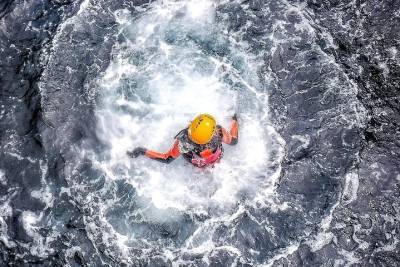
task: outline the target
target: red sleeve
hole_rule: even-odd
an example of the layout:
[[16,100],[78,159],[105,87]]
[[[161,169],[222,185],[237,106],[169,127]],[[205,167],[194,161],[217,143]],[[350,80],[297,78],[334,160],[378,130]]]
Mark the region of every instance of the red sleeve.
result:
[[146,150],[145,155],[150,158],[155,159],[163,160],[174,159],[178,158],[180,155],[179,145],[179,141],[176,139],[171,149],[166,153],[162,153],[150,150]]

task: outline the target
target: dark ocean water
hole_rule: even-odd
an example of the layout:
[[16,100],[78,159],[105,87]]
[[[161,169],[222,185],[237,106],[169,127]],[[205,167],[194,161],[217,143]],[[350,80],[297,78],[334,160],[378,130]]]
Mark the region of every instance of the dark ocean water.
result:
[[[0,2],[0,266],[372,266],[398,266],[400,262],[400,88],[400,1],[72,1],[15,1]],[[132,161],[124,153],[141,144],[159,150],[167,150],[176,134],[199,112],[210,112],[226,127],[234,111],[239,113],[240,139],[238,146],[225,148],[224,159],[212,169],[198,170],[179,159],[167,166],[141,158]]]

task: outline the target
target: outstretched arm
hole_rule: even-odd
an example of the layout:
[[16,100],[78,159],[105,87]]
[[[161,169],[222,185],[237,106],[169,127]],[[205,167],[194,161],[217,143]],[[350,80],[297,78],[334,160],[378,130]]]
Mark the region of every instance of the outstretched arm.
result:
[[137,157],[140,155],[144,155],[152,159],[165,163],[169,163],[180,156],[179,144],[179,140],[175,140],[174,144],[170,150],[166,153],[162,153],[150,150],[140,147],[135,148],[133,151],[128,151],[127,154],[131,157]]
[[236,145],[238,142],[238,127],[239,127],[236,114],[234,114],[232,118],[231,127],[230,131],[228,132],[225,128],[221,127],[222,139],[223,142],[230,145]]

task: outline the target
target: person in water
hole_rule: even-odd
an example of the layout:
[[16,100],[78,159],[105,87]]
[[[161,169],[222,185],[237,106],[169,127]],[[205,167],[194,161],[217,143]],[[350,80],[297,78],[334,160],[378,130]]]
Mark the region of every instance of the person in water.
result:
[[214,117],[208,114],[200,114],[192,121],[188,128],[181,130],[175,137],[175,141],[171,149],[166,153],[162,153],[150,150],[142,147],[138,147],[131,151],[127,152],[128,156],[135,158],[141,155],[145,155],[149,158],[165,163],[170,163],[181,155],[189,162],[198,167],[203,167],[211,165],[223,157],[223,149],[222,142],[231,145],[236,145],[238,141],[238,122],[236,113],[232,116],[231,128],[229,132],[221,126],[216,124]]

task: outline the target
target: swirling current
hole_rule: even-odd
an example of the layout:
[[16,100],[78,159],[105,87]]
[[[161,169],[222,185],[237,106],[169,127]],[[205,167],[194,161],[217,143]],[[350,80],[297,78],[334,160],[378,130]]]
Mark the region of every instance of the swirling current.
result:
[[[44,0],[24,1],[15,0],[0,2],[0,266],[398,266],[400,262],[400,152],[400,54],[400,1],[290,1],[165,0],[161,1],[129,0]],[[225,147],[224,158],[211,168],[198,169],[180,158],[166,165],[143,157],[132,159],[125,152],[140,145],[164,152],[169,149],[177,132],[187,126],[192,118],[202,112],[212,113],[222,125],[228,127],[233,113],[239,114],[239,144]]]

